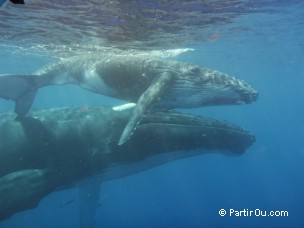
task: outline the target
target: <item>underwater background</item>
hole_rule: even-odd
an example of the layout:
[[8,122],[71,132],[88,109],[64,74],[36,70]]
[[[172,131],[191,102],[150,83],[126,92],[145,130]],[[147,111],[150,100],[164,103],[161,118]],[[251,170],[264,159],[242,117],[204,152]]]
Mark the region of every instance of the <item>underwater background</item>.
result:
[[[0,74],[30,74],[41,67],[58,59],[80,54],[89,54],[94,51],[114,51],[108,47],[136,55],[138,51],[149,52],[153,50],[164,50],[168,42],[168,49],[190,48],[195,50],[168,57],[173,60],[189,62],[215,69],[244,80],[259,91],[259,100],[253,104],[241,106],[228,106],[181,110],[188,113],[208,116],[233,123],[248,129],[256,136],[256,142],[242,156],[230,156],[214,153],[174,161],[124,178],[103,182],[93,178],[90,184],[100,186],[100,196],[94,222],[94,227],[304,227],[304,169],[304,40],[304,3],[300,1],[281,1],[205,1],[215,6],[224,5],[219,9],[198,7],[201,1],[190,1],[198,4],[193,8],[184,8],[187,13],[194,11],[199,15],[234,15],[219,23],[215,20],[209,23],[193,19],[182,24],[183,28],[193,25],[199,27],[203,31],[176,28],[172,33],[179,37],[176,42],[166,33],[170,26],[164,28],[156,33],[148,34],[134,42],[141,30],[134,32],[133,37],[127,32],[119,35],[128,39],[113,39],[115,32],[98,44],[98,29],[94,34],[97,18],[93,24],[82,22],[93,27],[91,33],[81,33],[82,26],[76,24],[75,28],[81,35],[74,37],[69,33],[73,26],[68,29],[65,38],[64,31],[48,30],[38,33],[46,28],[39,24],[39,14],[31,19],[29,10],[36,12],[41,8],[53,8],[48,12],[51,16],[56,7],[64,12],[73,12],[80,1],[62,1],[66,5],[52,5],[52,0],[46,6],[38,5],[39,1],[27,1],[25,7],[8,4],[0,10]],[[79,193],[77,187],[53,193],[44,198],[37,208],[19,213],[7,220],[0,223],[0,227],[79,227],[80,206],[78,200]],[[85,91],[76,86],[51,86],[40,89],[31,109],[73,106],[100,105],[117,105],[123,102]],[[276,211],[288,211],[288,216],[219,216],[219,209]],[[175,7],[180,1],[132,1],[138,4],[135,14],[143,7],[171,12],[170,6]],[[0,112],[12,111],[15,105],[11,102],[0,99]],[[109,15],[113,15],[118,12],[108,11],[108,25],[116,27],[129,21],[109,19]],[[27,18],[25,25],[34,30],[28,34],[17,29],[23,18]],[[95,11],[94,5],[105,6],[111,9],[110,1],[88,1]],[[234,7],[244,5],[234,12],[230,12],[229,4]],[[133,27],[125,29],[131,32],[139,21],[131,21]],[[165,21],[170,22],[179,19],[170,17]],[[32,10],[29,4],[38,4]],[[61,42],[57,38],[58,32],[62,38]],[[56,20],[56,25],[65,22]],[[44,19],[52,25],[52,20]],[[46,44],[54,38],[54,43]],[[83,37],[92,38],[86,41]],[[42,44],[34,44],[38,40]],[[54,37],[47,36],[54,33]]]

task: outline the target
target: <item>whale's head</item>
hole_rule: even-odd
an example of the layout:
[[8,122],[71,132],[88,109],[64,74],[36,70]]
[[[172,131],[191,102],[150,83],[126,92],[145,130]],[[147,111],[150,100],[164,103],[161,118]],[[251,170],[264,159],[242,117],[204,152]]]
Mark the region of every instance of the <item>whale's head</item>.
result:
[[164,96],[165,100],[160,103],[160,106],[171,106],[183,108],[191,108],[207,106],[222,105],[250,104],[258,99],[258,92],[249,85],[243,81],[227,75],[218,71],[200,67],[196,65],[185,63],[176,68],[176,78]]

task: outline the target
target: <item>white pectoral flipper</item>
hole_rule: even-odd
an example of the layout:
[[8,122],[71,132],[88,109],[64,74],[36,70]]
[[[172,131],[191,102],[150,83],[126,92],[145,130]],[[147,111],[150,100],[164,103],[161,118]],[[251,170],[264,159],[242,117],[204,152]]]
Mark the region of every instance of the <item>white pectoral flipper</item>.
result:
[[27,113],[30,108],[32,104],[37,91],[38,87],[36,83],[36,80],[38,76],[34,75],[0,75],[0,97],[4,98],[5,99],[12,100],[16,102],[15,109],[16,114],[19,116],[23,116]]
[[172,74],[168,72],[164,72],[157,78],[154,81],[140,97],[136,105],[136,107],[133,111],[131,117],[128,122],[120,138],[118,145],[121,145],[125,143],[129,138],[132,134],[138,124],[143,116],[147,113],[152,106],[156,103],[166,90],[167,88],[170,84],[173,79],[173,75]]
[[132,109],[137,105],[134,103],[128,103],[126,104],[125,104],[113,107],[111,108],[115,111],[123,111]]

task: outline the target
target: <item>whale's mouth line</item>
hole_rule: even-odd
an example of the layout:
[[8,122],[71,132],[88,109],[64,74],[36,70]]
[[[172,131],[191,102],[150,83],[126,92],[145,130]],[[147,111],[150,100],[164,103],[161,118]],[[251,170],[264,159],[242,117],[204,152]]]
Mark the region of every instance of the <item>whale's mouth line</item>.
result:
[[232,105],[248,104],[253,102],[257,100],[258,94],[255,90],[248,86],[241,86],[240,83],[234,83],[237,84],[232,86],[229,84],[217,84],[207,83],[201,86],[200,82],[196,82],[185,78],[176,80],[172,86],[166,91],[163,97],[155,106],[159,108],[163,108],[167,107],[171,109],[182,108],[196,108],[204,106]]
[[[176,127],[189,127],[198,128],[196,129],[202,128],[210,130],[222,130],[227,129],[227,126],[217,127],[204,125],[186,124],[171,123],[161,122],[149,122],[151,123],[147,123],[139,124],[138,127],[153,125],[157,125],[158,127],[162,126],[166,126],[171,127],[171,126]],[[229,129],[230,132],[237,133],[243,133],[244,129],[236,130],[238,129]],[[237,127],[236,124],[235,127]]]

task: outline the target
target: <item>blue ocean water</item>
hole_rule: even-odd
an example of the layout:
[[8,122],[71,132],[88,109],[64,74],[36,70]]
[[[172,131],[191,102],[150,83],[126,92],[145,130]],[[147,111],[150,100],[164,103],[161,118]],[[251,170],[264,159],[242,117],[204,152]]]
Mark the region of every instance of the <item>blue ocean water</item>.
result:
[[[190,110],[181,110],[190,113],[204,115],[231,122],[250,130],[256,137],[256,143],[240,157],[232,157],[214,153],[175,161],[161,166],[120,179],[100,183],[101,187],[99,203],[95,217],[95,227],[304,227],[304,183],[303,179],[304,149],[303,139],[304,135],[304,89],[304,25],[303,4],[289,5],[272,14],[257,14],[245,16],[240,22],[250,26],[250,32],[242,31],[224,37],[216,30],[210,39],[200,44],[196,43],[189,47],[196,50],[172,58],[179,61],[185,61],[219,70],[242,79],[250,84],[260,92],[260,99],[255,103],[243,106],[215,107]],[[78,188],[73,188],[53,193],[42,200],[37,208],[20,213],[1,223],[0,227],[79,227],[79,213]],[[85,91],[75,86],[54,87],[40,89],[32,109],[64,106],[91,105],[115,105],[121,102]],[[3,48],[0,52],[0,74],[31,73],[40,67],[55,60],[50,56],[46,56],[17,52],[9,48]],[[288,211],[288,216],[229,216],[230,209],[237,211],[245,210],[278,211]],[[13,110],[13,103],[0,99],[0,111]],[[219,216],[219,209],[226,209],[226,216]],[[282,1],[273,1],[272,7],[279,6]]]

